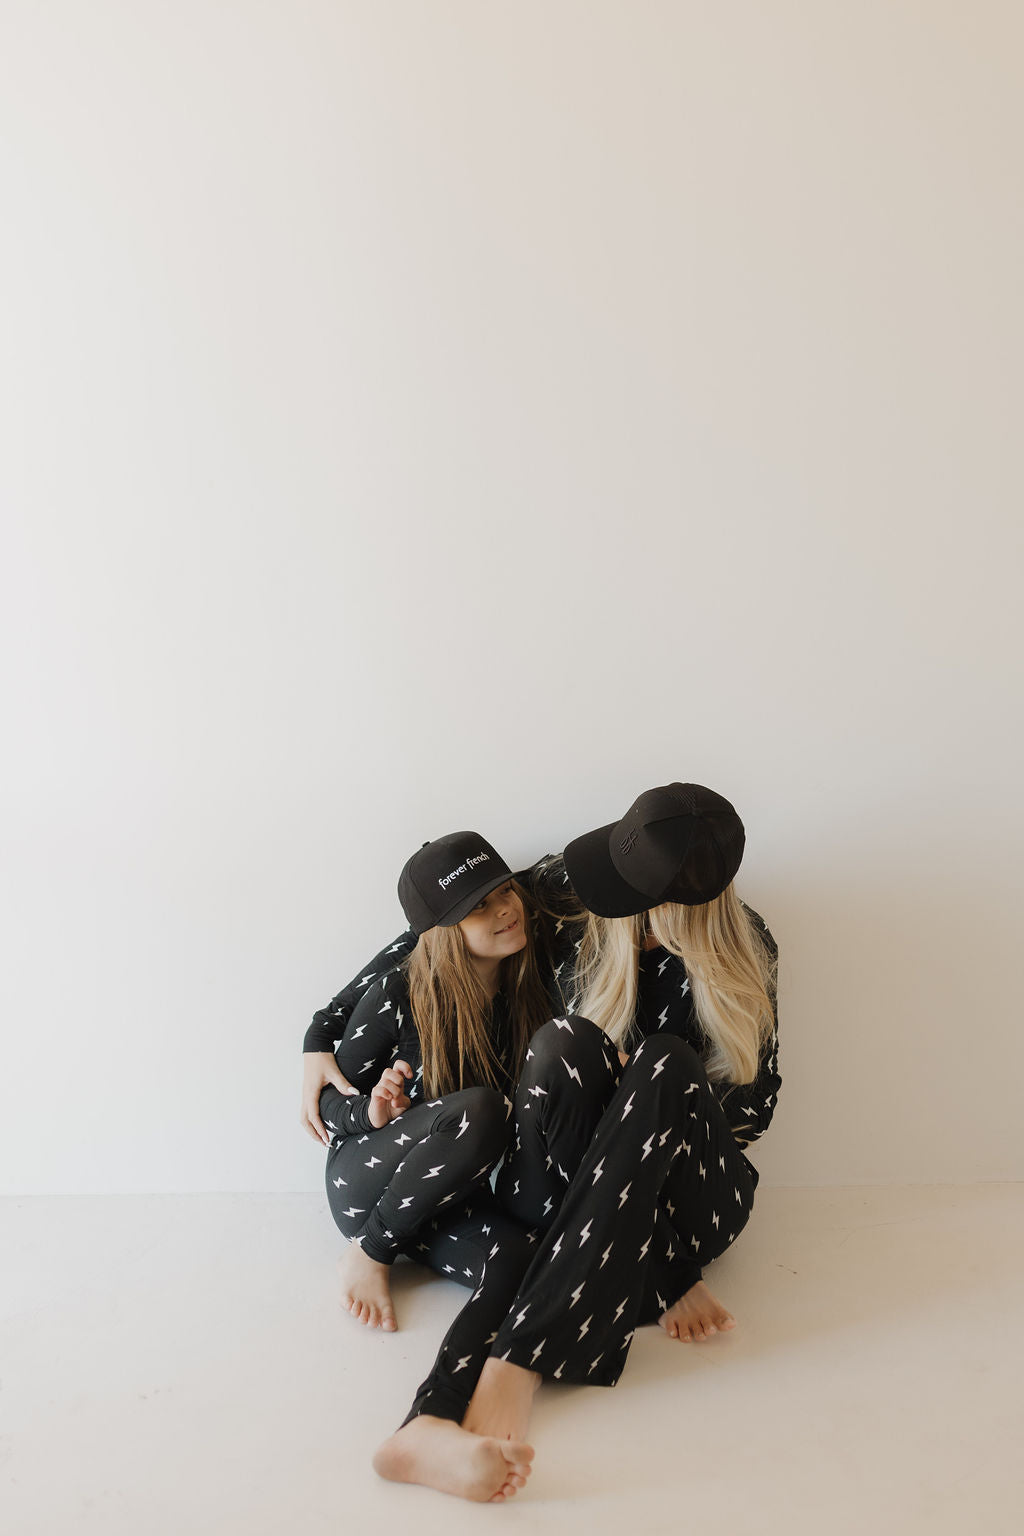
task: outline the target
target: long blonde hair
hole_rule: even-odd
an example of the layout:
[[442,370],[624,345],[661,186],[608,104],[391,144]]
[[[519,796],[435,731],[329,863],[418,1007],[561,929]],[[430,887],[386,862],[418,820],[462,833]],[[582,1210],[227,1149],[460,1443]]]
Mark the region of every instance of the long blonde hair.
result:
[[715,900],[695,907],[669,902],[638,916],[608,919],[588,913],[575,976],[576,1009],[604,1029],[619,1048],[628,1047],[633,1030],[637,1003],[639,958],[647,933],[685,965],[698,1021],[708,1044],[703,1064],[710,1080],[749,1083],[756,1077],[762,1048],[773,1032],[776,963],[731,884]]
[[[492,1003],[476,972],[460,927],[434,927],[421,935],[406,964],[411,1010],[421,1043],[424,1089],[432,1099],[470,1085],[500,1086],[505,1075],[491,1037]],[[500,983],[509,1001],[512,1032],[512,1076],[518,1079],[530,1037],[551,1014],[550,1004],[539,974],[532,931],[531,908],[525,891],[513,880],[513,888],[524,904],[526,947],[501,962]]]

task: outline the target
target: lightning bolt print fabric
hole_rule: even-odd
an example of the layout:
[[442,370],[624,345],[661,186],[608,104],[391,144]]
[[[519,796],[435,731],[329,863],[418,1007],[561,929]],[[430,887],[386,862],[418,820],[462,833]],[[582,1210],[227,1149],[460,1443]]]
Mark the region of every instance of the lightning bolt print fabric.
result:
[[[504,1094],[477,1088],[425,1103],[420,1050],[400,964],[416,942],[410,932],[390,943],[313,1019],[304,1049],[331,1051],[358,1094],[349,1097],[327,1087],[321,1097],[321,1117],[332,1133],[325,1186],[339,1230],[382,1263],[404,1253],[471,1290],[408,1414],[427,1413],[460,1422],[489,1353],[565,1382],[614,1385],[622,1371],[636,1327],[655,1321],[740,1234],[752,1209],[758,1174],[743,1151],[771,1122],[779,1090],[777,1030],[767,1046],[752,1085],[710,1084],[703,1067],[703,1041],[684,965],[660,949],[641,955],[633,1053],[624,1068],[604,1033],[566,1008],[579,930],[568,920],[552,926],[551,987],[555,1017],[534,1035],[520,1082],[506,1081]],[[368,1120],[369,1095],[382,1070],[400,1057],[412,1065],[408,1111],[378,1132]],[[499,1057],[511,1032],[501,993],[493,1020]],[[562,882],[557,861],[522,875]],[[775,943],[760,917],[750,912],[772,954]],[[496,1195],[488,1186],[497,1164]]]
[[738,1144],[697,1053],[679,1037],[661,1032],[642,1041],[623,1069],[609,1039],[589,1021],[569,1015],[570,1032],[554,1021],[537,1032],[516,1095],[516,1127],[512,1149],[498,1173],[497,1193],[511,1214],[544,1233],[507,1317],[500,1326],[490,1353],[557,1380],[611,1386],[620,1378],[637,1325],[653,1322],[701,1276],[702,1265],[719,1256],[742,1231],[752,1208],[758,1174]]

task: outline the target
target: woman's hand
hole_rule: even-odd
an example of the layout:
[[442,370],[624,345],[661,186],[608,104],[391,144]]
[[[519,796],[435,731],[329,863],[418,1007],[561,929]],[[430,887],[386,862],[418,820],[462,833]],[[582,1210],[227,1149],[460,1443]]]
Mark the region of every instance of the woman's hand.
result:
[[331,1083],[344,1095],[356,1095],[359,1091],[350,1084],[341,1072],[332,1052],[306,1052],[303,1057],[303,1076],[300,1124],[313,1137],[329,1147],[331,1142],[331,1136],[322,1123],[319,1112],[319,1098],[323,1087]]
[[379,1082],[373,1089],[370,1096],[369,1117],[374,1128],[381,1129],[410,1107],[410,1100],[405,1093],[405,1080],[413,1078],[412,1070],[408,1063],[398,1059],[394,1065],[383,1072]]

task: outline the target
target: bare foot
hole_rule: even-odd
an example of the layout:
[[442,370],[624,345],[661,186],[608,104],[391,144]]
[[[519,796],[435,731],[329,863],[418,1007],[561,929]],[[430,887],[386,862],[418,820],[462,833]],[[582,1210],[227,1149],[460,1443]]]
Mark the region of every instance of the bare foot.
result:
[[534,1394],[541,1381],[540,1375],[512,1363],[490,1356],[485,1363],[462,1424],[463,1428],[477,1435],[493,1437],[503,1441],[522,1442],[527,1435]]
[[364,1253],[358,1243],[350,1242],[346,1252],[338,1262],[341,1291],[340,1298],[342,1306],[357,1320],[371,1327],[379,1327],[385,1331],[395,1331],[397,1327],[390,1290],[390,1267],[372,1260]]
[[718,1301],[703,1282],[699,1281],[659,1318],[659,1325],[673,1338],[683,1342],[704,1340],[719,1332],[726,1332],[735,1327],[735,1319]]
[[378,1449],[372,1461],[377,1474],[388,1480],[418,1484],[476,1502],[497,1502],[513,1497],[529,1478],[534,1451],[529,1444],[474,1435],[453,1422],[422,1414],[405,1425]]

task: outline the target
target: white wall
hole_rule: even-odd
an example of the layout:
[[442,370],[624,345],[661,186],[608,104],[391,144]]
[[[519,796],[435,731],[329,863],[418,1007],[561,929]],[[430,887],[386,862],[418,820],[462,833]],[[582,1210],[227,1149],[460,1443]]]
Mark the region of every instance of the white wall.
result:
[[749,828],[743,891],[769,918],[783,945],[784,1097],[759,1160],[769,1183],[1020,1179],[1020,671],[1023,19],[1016,4],[832,3],[269,3],[3,0],[0,10],[2,503],[13,546],[4,563],[5,680],[2,1159],[11,1192],[317,1188],[322,1158],[297,1127],[300,1037],[311,1014],[400,921],[393,881],[420,840],[468,824],[523,861],[622,811],[639,789],[677,777],[707,782],[733,797]]

